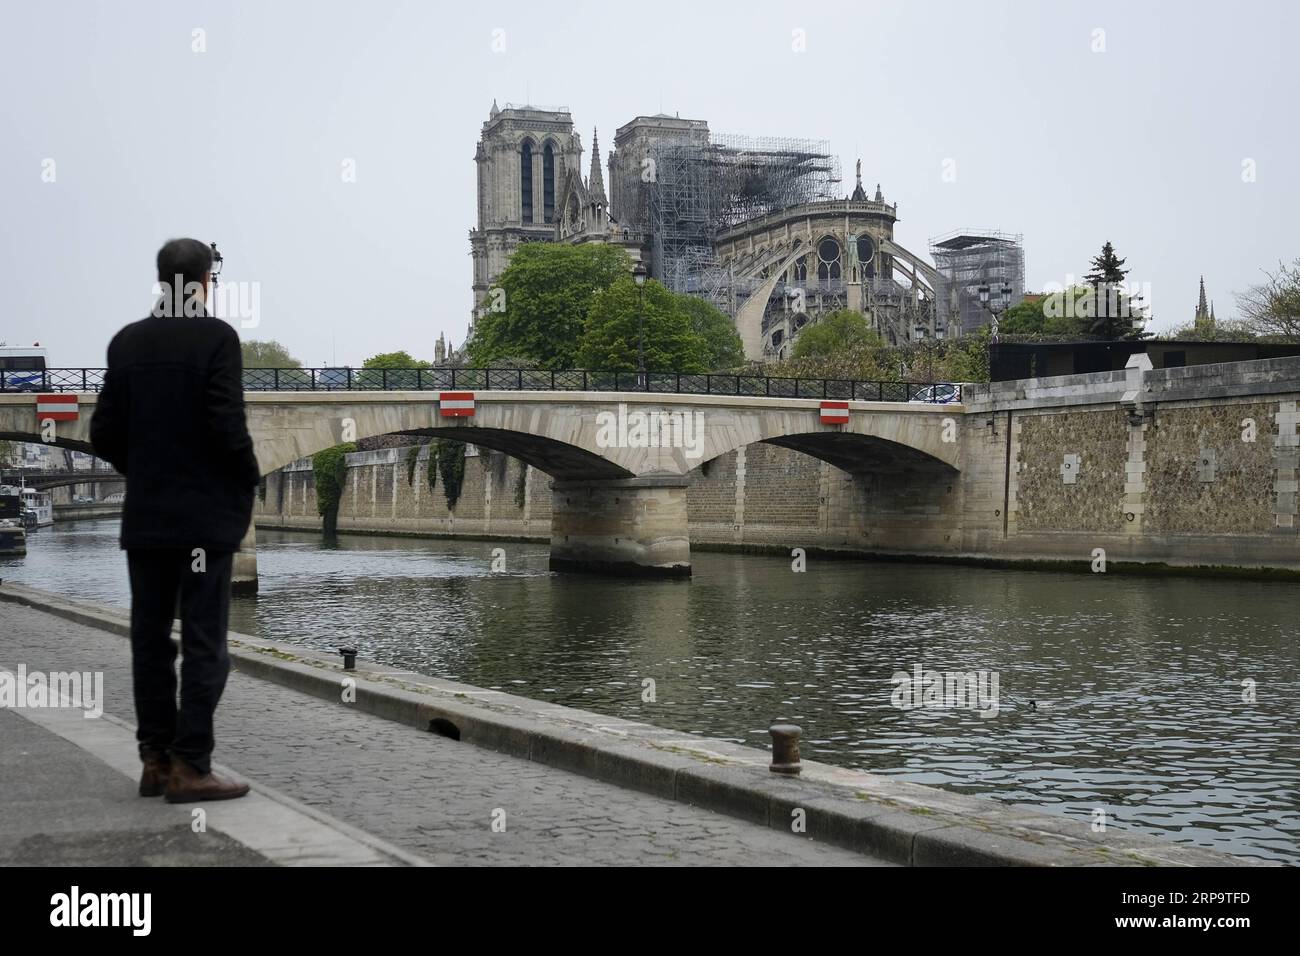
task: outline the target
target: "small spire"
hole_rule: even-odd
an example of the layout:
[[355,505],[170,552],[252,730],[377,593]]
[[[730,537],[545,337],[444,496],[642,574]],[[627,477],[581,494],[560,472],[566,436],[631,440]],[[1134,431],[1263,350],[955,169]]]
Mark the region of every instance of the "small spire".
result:
[[1203,274],[1200,279],[1200,287],[1197,311],[1197,316],[1202,317],[1208,315],[1208,311],[1204,280]]
[[878,182],[876,186],[876,191],[874,199],[877,202],[884,202],[881,186]]
[[600,154],[596,128],[593,126],[593,142],[590,172],[588,183],[588,190],[592,199],[599,201],[601,205],[607,205],[605,194],[601,169]]
[[496,99],[494,97],[490,113],[490,118],[494,118],[498,115],[500,111],[498,107]]

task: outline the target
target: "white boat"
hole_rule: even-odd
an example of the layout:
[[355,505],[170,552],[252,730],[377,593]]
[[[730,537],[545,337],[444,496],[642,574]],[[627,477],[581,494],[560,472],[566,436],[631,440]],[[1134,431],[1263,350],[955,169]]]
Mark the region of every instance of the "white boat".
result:
[[54,522],[52,494],[48,492],[42,492],[32,488],[24,487],[20,489],[23,502],[25,507],[33,511],[36,515],[38,527],[52,526]]
[[28,487],[2,486],[0,490],[0,494],[17,495],[20,499],[22,508],[33,513],[35,517],[35,527],[41,527],[50,526],[54,524],[52,494],[43,492]]
[[21,519],[21,501],[16,489],[0,485],[0,557],[9,556],[20,556],[26,554],[26,532]]

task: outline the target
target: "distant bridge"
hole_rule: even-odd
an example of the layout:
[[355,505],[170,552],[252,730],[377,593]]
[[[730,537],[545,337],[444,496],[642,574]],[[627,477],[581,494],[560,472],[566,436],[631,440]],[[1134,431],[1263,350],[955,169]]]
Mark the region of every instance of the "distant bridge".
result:
[[111,469],[71,471],[64,469],[9,469],[0,470],[0,484],[17,485],[21,483],[38,490],[47,490],[58,487],[107,482],[122,482],[126,480],[122,475]]

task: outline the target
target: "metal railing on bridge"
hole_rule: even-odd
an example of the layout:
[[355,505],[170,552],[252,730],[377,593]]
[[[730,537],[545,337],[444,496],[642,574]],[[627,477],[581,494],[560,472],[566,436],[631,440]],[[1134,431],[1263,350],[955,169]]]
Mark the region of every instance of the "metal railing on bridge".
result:
[[[242,373],[245,391],[454,391],[459,390],[641,392],[648,393],[932,403],[946,404],[961,402],[961,386],[956,383],[774,377],[751,373],[708,373],[517,369],[445,368],[388,369],[316,368],[249,368]],[[5,380],[5,372],[0,369],[0,392],[98,392],[103,384],[105,368],[45,369],[38,387],[30,371],[25,373],[20,385]]]

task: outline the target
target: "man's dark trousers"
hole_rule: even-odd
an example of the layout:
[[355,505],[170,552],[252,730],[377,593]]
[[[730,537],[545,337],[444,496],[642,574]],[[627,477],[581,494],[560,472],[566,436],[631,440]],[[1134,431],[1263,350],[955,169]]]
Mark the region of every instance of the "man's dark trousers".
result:
[[[132,595],[131,630],[134,687],[138,727],[137,738],[141,748],[182,758],[202,774],[208,773],[214,743],[213,716],[224,689],[230,667],[226,638],[233,551],[208,552],[199,556],[182,549],[128,549],[128,563]],[[178,711],[174,662],[177,651],[170,634],[179,596],[182,631],[181,705]]]

